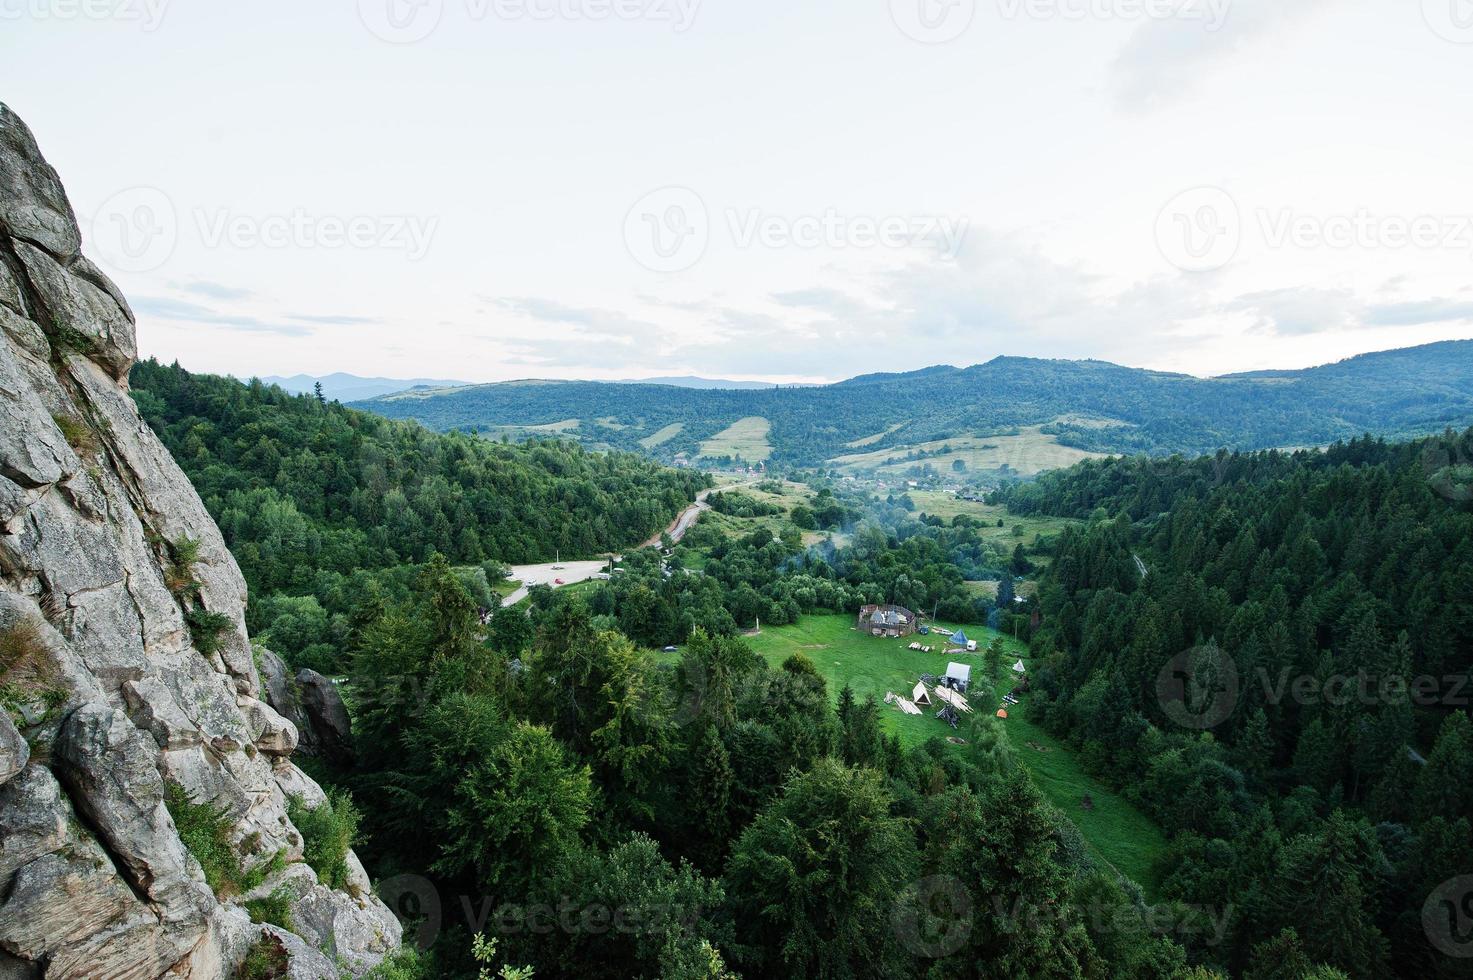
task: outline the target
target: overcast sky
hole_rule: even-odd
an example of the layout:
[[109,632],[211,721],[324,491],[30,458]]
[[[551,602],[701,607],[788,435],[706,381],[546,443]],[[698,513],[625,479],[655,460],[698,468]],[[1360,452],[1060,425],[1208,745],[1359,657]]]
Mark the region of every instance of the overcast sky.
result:
[[70,192],[92,254],[133,300],[143,353],[233,375],[345,372],[485,381],[525,377],[625,378],[670,373],[807,381],[1012,355],[1098,359],[1202,375],[1309,364],[1473,333],[1473,0],[331,0],[0,0],[0,97],[27,120]]

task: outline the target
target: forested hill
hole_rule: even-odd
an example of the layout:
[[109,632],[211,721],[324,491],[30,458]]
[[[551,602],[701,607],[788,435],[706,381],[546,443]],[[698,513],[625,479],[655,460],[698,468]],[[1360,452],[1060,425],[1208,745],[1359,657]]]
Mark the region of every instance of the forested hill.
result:
[[703,391],[655,385],[523,381],[446,390],[418,390],[361,402],[359,406],[393,418],[415,418],[436,429],[487,428],[515,436],[551,428],[588,444],[649,451],[659,456],[741,454],[716,435],[740,419],[770,422],[765,449],[777,463],[814,464],[855,452],[920,447],[942,440],[1000,435],[1033,425],[1065,446],[1097,452],[1165,454],[1322,445],[1366,433],[1405,438],[1473,424],[1473,341],[1458,341],[1372,354],[1302,371],[1262,372],[1209,379],[1129,368],[1098,361],[1065,361],[1002,357],[969,368],[934,367],[910,373],[870,375],[829,386],[748,391]]
[[454,433],[442,434],[263,384],[197,374],[149,360],[135,364],[129,380],[141,412],[189,476],[224,533],[254,591],[305,586],[321,570],[345,573],[425,561],[436,551],[462,564],[551,560],[555,554],[587,556],[636,544],[663,528],[706,482],[702,475],[662,468],[647,458],[628,454],[596,454],[568,442],[546,441],[511,446]]
[[1228,454],[1196,459],[1091,461],[997,493],[1013,511],[1089,518],[1061,534],[1040,587],[1039,627],[1032,640],[1030,713],[1076,744],[1097,772],[1116,782],[1174,836],[1166,897],[1231,910],[1227,943],[1193,952],[1252,976],[1289,976],[1266,967],[1298,957],[1332,964],[1350,977],[1470,975],[1445,954],[1438,891],[1449,879],[1473,874],[1473,725],[1469,713],[1473,644],[1473,430],[1400,445],[1365,438],[1321,452]]

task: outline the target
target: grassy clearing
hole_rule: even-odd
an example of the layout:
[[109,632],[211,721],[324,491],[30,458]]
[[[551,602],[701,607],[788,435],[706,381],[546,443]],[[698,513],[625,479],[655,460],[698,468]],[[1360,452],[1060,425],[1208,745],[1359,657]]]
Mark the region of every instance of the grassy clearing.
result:
[[[762,517],[739,517],[707,511],[700,516],[700,525],[704,528],[714,528],[729,538],[744,537],[764,528],[776,537],[791,524],[791,513],[796,506],[813,503],[816,494],[808,485],[783,481],[777,481],[783,490],[779,494],[761,489],[754,485],[743,485],[733,491],[760,502],[781,508],[781,513]],[[681,557],[688,567],[699,568],[704,566],[704,555],[701,549],[686,546],[681,549]],[[805,545],[818,542],[829,536],[829,532],[805,532],[802,539]],[[750,477],[718,478],[718,486],[733,486],[738,483],[750,483]]]
[[903,421],[891,426],[882,432],[849,442],[845,444],[847,448],[863,448],[875,444],[902,427],[908,423],[908,421]]
[[[1028,476],[1048,470],[1066,467],[1088,458],[1102,458],[1105,454],[1093,453],[1061,445],[1053,435],[1044,434],[1039,426],[1022,427],[1017,435],[1000,435],[981,437],[964,435],[948,439],[839,456],[829,461],[831,465],[849,471],[872,471],[882,475],[900,475],[914,467],[929,464],[941,473],[950,473],[955,460],[961,460],[969,471],[993,471],[1006,466],[1019,475]],[[922,459],[906,459],[909,453],[926,453]]]
[[639,444],[647,450],[653,449],[677,436],[684,428],[684,423],[677,422],[665,426],[646,438],[639,440]]
[[[1160,881],[1159,863],[1168,848],[1164,834],[1150,819],[1122,796],[1086,772],[1073,749],[1027,718],[1027,698],[1025,694],[1021,703],[1008,709],[1007,727],[1014,755],[1028,767],[1036,784],[1057,807],[1076,824],[1096,854],[1126,876],[1141,885],[1150,901],[1157,899]],[[1084,809],[1084,798],[1089,797],[1093,809]]]
[[[1065,518],[1021,516],[1010,514],[1005,507],[961,500],[949,492],[912,490],[907,493],[916,506],[917,512],[936,516],[948,521],[956,516],[964,514],[980,522],[979,534],[986,540],[1010,547],[1019,542],[1032,548],[1040,537],[1056,535],[1069,525],[1077,522]],[[1003,521],[1003,527],[996,527],[999,520]]]
[[708,457],[718,457],[725,456],[738,457],[749,462],[765,461],[771,454],[771,447],[768,441],[771,425],[767,419],[760,417],[744,417],[701,444],[701,455]]
[[557,422],[535,425],[499,425],[486,427],[479,433],[482,438],[497,441],[504,437],[517,441],[533,436],[566,435],[579,429],[582,423],[577,419],[568,419]]
[[[1095,854],[1135,881],[1152,897],[1158,883],[1154,866],[1167,847],[1163,834],[1147,817],[1109,787],[1085,772],[1072,748],[1027,720],[1026,703],[1009,709],[1007,728],[1014,756],[1027,767],[1046,796],[1079,827]],[[794,653],[803,653],[819,668],[835,698],[847,682],[861,698],[870,694],[881,700],[889,690],[907,696],[922,673],[943,674],[949,660],[972,664],[975,678],[983,671],[981,655],[944,654],[944,637],[937,636],[888,639],[866,636],[853,628],[853,618],[846,615],[809,615],[793,626],[768,628],[748,641],[774,667]],[[936,736],[964,735],[964,730],[955,733],[931,714],[908,716],[886,705],[882,715],[883,726],[909,748]],[[967,626],[966,633],[984,648],[999,634],[984,628]],[[1010,660],[1025,656],[1025,646],[1004,636]],[[907,651],[910,641],[936,647],[932,654]],[[971,698],[977,712],[993,712],[999,706]],[[1092,799],[1093,809],[1084,809],[1084,797]]]

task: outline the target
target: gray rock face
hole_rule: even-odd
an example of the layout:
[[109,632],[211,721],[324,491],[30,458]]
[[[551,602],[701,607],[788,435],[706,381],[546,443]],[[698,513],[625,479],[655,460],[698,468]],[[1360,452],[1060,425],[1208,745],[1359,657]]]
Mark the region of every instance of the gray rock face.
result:
[[9,882],[9,894],[0,908],[0,946],[21,964],[44,963],[46,977],[90,978],[105,976],[149,978],[159,976],[201,940],[202,932],[162,923],[152,908],[131,890],[105,850],[79,822],[63,789],[44,767],[34,765],[0,789],[0,875]]
[[296,726],[289,720],[285,719],[267,704],[246,696],[240,696],[237,702],[245,718],[251,742],[259,751],[268,755],[285,757],[291,754],[298,744],[298,734]]
[[[56,173],[46,164],[25,125],[0,103],[0,632],[23,638],[27,652],[18,722],[0,713],[0,979],[227,977],[267,932],[287,951],[292,977],[340,976],[325,948],[360,975],[400,943],[399,925],[370,891],[357,859],[347,891],[328,890],[302,861],[303,840],[287,815],[288,795],[319,802],[323,791],[289,761],[300,737],[294,716],[264,701],[244,622],[246,583],[199,497],[136,410],[125,383],[136,352],[133,316],[117,287],[80,253],[81,235]],[[237,896],[214,896],[164,802],[168,782],[218,809],[244,868],[284,855],[301,911],[300,936],[251,923]],[[230,621],[217,652],[207,657],[194,648],[184,616],[193,603]],[[198,592],[171,593],[164,571],[175,544],[186,538],[198,542],[198,559],[189,570]],[[333,738],[348,736],[347,715],[326,679],[311,701]]]
[[[16,251],[48,317],[42,326],[65,351],[83,354],[106,367],[117,380],[125,380],[136,355],[136,338],[131,318],[112,296],[115,286],[103,279],[111,289],[103,288],[77,275],[45,251],[24,242],[15,242]],[[101,275],[89,262],[88,271]]]
[[4,784],[24,769],[29,759],[29,747],[6,712],[0,710],[0,785]]
[[79,810],[99,829],[110,852],[120,860],[134,886],[185,921],[197,922],[201,928],[214,903],[205,885],[190,878],[187,854],[164,804],[164,783],[156,763],[156,752],[121,711],[90,703],[75,710],[63,725],[57,747],[57,770]]
[[294,680],[285,662],[276,654],[265,647],[258,646],[254,649],[261,690],[260,697],[285,718],[302,728],[302,720],[299,714],[299,701]]
[[296,680],[305,730],[311,733],[311,751],[338,765],[350,765],[353,758],[353,743],[350,719],[339,692],[331,680],[314,671],[304,669],[297,674]]
[[268,924],[262,931],[266,937],[287,955],[289,964],[285,980],[337,980],[338,972],[332,961],[318,950],[310,946],[298,935]]
[[70,257],[79,251],[81,241],[74,214],[56,172],[42,157],[28,127],[4,104],[0,102],[0,225],[11,237],[34,242],[58,256]]

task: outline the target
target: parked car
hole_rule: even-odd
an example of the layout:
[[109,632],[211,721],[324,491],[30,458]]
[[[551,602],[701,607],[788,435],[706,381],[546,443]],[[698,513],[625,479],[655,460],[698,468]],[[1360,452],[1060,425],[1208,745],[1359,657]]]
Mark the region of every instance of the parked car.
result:
[[554,579],[554,584],[559,585],[564,585],[565,581],[560,578]]
[[670,653],[677,652],[677,647],[673,645],[663,647],[663,652]]

